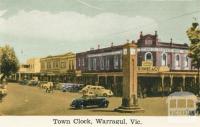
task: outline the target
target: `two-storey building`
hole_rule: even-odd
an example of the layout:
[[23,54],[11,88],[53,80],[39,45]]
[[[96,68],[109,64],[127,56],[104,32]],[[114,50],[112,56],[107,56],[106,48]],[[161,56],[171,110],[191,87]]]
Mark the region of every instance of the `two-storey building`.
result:
[[[151,34],[143,35],[142,31],[137,42],[132,41],[128,43],[136,43],[137,47],[138,69],[138,81],[140,92],[146,91],[147,95],[161,94],[168,93],[173,91],[180,90],[190,89],[195,84],[196,80],[196,71],[192,70],[191,59],[187,56],[188,52],[188,45],[184,43],[176,43],[171,39],[167,42],[163,42],[159,40],[158,35],[156,30],[154,35]],[[99,84],[104,86],[113,90],[115,94],[121,94],[123,77],[122,72],[122,59],[123,45],[114,46],[113,43],[110,47],[94,49],[92,50],[76,54],[76,69],[81,71],[82,75],[81,79],[87,84],[95,84],[95,82],[99,82]]]
[[75,54],[71,52],[68,53],[59,55],[44,57],[46,58],[41,58],[40,62],[41,64],[41,78],[45,78],[47,80],[66,80],[66,74],[69,72],[75,71],[76,69],[76,61]]

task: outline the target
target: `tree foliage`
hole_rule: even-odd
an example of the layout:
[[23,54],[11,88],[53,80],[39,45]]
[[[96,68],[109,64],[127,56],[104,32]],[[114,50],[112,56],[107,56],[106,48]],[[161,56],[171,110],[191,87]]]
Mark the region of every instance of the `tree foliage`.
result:
[[200,29],[198,28],[199,24],[197,23],[193,23],[191,27],[186,31],[188,32],[186,32],[189,39],[191,43],[190,44],[189,48],[189,52],[188,56],[192,59],[192,65],[196,68],[198,69],[197,80],[197,92],[200,96]]
[[1,52],[0,50],[0,69],[1,75],[4,75],[1,77],[1,81],[4,77],[7,77],[17,72],[19,68],[19,62],[15,54],[15,52],[13,48],[8,45],[4,45],[6,46],[0,48]]
[[193,23],[191,27],[186,31],[188,32],[186,32],[189,39],[191,43],[189,47],[189,53],[188,55],[191,59],[192,57],[192,62],[193,66],[194,66],[199,69],[200,67],[200,29],[198,27],[199,24],[197,23]]

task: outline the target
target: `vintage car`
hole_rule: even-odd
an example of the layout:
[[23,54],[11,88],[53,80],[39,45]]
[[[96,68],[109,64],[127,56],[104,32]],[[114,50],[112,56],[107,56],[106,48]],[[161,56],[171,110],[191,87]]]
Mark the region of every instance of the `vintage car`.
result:
[[46,89],[50,87],[54,88],[53,87],[53,82],[45,82],[47,83],[42,83],[40,86],[41,88]]
[[7,90],[6,85],[0,84],[0,96],[2,97],[6,95],[7,95]]
[[200,100],[198,100],[196,104],[196,108],[197,106],[196,110],[196,114],[199,115],[200,115]]
[[84,87],[80,92],[84,93],[83,94],[83,95],[94,94],[96,96],[101,96],[108,97],[113,96],[113,92],[110,90],[106,89],[102,86],[96,86],[88,85]]
[[64,92],[77,92],[82,88],[83,84],[69,83],[63,83],[62,90]]
[[102,97],[90,96],[83,96],[80,98],[76,99],[72,101],[71,106],[72,107],[76,109],[82,109],[88,107],[94,107],[107,108],[109,104],[109,102],[106,98]]
[[39,82],[40,81],[34,80],[30,80],[28,83],[28,85],[33,86],[38,86]]
[[47,84],[47,81],[40,81],[38,85],[38,87],[42,88],[43,84]]
[[30,82],[30,80],[24,79],[22,80],[21,81],[20,79],[19,84],[24,85],[28,85]]

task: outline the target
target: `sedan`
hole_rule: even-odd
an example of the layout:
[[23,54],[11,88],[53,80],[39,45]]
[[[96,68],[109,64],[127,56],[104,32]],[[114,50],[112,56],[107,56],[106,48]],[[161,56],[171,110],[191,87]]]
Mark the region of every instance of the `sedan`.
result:
[[71,106],[72,107],[78,109],[82,109],[88,107],[94,107],[107,108],[109,104],[109,102],[106,98],[102,97],[90,96],[83,96],[80,98],[76,99],[72,101]]

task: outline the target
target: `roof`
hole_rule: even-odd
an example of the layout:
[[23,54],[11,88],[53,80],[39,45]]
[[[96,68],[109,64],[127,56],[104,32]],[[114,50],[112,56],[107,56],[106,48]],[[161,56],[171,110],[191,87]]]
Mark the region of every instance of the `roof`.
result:
[[112,46],[104,48],[91,50],[85,52],[77,53],[77,55],[86,54],[92,54],[101,53],[113,51],[119,50],[123,49],[123,45],[119,45],[115,46]]
[[172,99],[191,99],[195,101],[197,101],[197,96],[192,93],[185,91],[181,91],[183,92],[175,92],[169,95],[167,99],[167,103],[168,102]]
[[183,92],[175,92],[169,95],[170,96],[195,96],[196,97],[194,94],[186,91],[181,91]]
[[163,42],[158,42],[158,46],[163,47],[177,48],[182,49],[188,49],[189,48],[188,44],[184,43],[184,44],[173,43]]
[[62,57],[70,55],[76,55],[72,52],[68,52],[68,53],[57,55],[52,55],[54,56],[50,55],[46,57],[40,59],[51,58],[55,57],[53,58],[58,57]]

